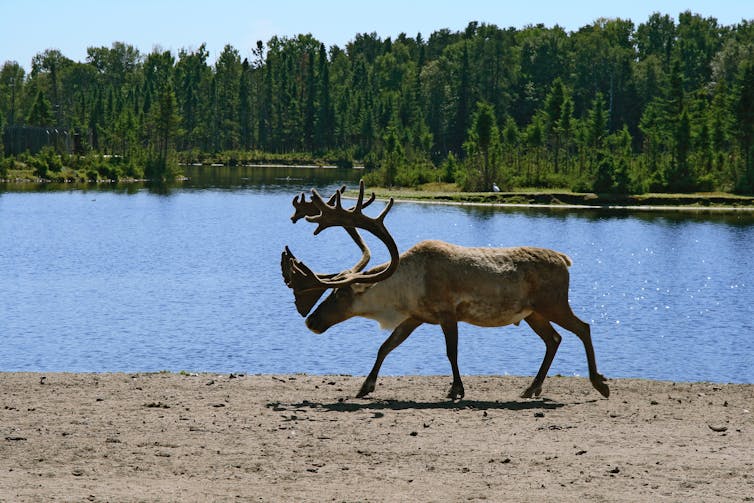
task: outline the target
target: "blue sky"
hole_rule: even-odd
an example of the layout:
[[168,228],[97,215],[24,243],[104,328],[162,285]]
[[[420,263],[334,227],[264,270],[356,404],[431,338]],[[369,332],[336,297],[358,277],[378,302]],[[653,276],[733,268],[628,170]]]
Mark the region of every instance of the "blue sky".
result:
[[296,1],[292,0],[150,0],[111,1],[107,0],[0,0],[0,63],[13,59],[28,69],[33,56],[49,48],[59,49],[66,56],[77,61],[85,61],[88,46],[110,46],[115,41],[130,43],[146,54],[156,46],[176,52],[182,48],[195,48],[206,41],[212,63],[226,43],[232,45],[248,58],[257,40],[267,41],[272,35],[287,36],[308,32],[327,45],[343,46],[357,34],[375,32],[381,37],[394,37],[402,32],[412,36],[420,32],[426,37],[437,29],[463,30],[470,20],[519,28],[531,24],[560,25],[569,31],[576,30],[600,17],[618,17],[630,19],[638,25],[656,11],[676,17],[685,10],[717,18],[720,24],[727,25],[754,19],[754,2],[739,0],[696,1],[658,1],[632,0],[619,2],[546,0],[513,1],[501,0],[381,0],[377,1],[339,0]]

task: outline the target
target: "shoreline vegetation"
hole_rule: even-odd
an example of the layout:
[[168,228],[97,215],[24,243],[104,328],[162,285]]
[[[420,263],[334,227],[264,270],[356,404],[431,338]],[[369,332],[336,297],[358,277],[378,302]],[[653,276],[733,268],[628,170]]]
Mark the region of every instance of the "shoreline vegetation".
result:
[[[738,212],[736,211],[754,212],[754,197],[720,193],[671,194],[664,193],[632,195],[579,193],[565,190],[525,189],[508,192],[463,192],[445,184],[428,184],[418,189],[386,188],[370,188],[380,198],[392,197],[398,201],[409,201],[427,203],[534,208],[539,207],[573,209],[671,210],[723,211]],[[347,196],[355,196],[356,191],[348,191]]]
[[[581,192],[573,192],[567,189],[557,189],[523,188],[511,191],[489,192],[466,192],[454,183],[435,182],[422,184],[412,188],[400,187],[370,187],[369,190],[384,199],[391,197],[397,200],[423,203],[535,208],[540,207],[570,209],[621,209],[637,211],[665,210],[674,211],[754,212],[754,196],[749,196],[718,192],[706,193],[662,193],[628,194]],[[0,183],[5,183],[8,187],[50,183],[75,184],[115,184],[144,183],[150,181],[143,178],[124,177],[102,178],[100,174],[62,167],[53,177],[39,178],[31,167],[24,166],[19,169],[9,170],[4,178],[0,178]],[[326,169],[339,168],[336,164],[316,159],[305,159],[283,160],[272,158],[242,165],[246,167],[292,167],[316,169]],[[228,166],[222,162],[190,163],[208,168]],[[178,172],[172,184],[177,187],[188,178]],[[355,197],[356,191],[351,189],[346,192],[346,196]],[[364,169],[362,165],[352,169]]]
[[498,376],[466,376],[466,398],[456,402],[445,399],[450,376],[382,376],[371,399],[352,398],[364,377],[302,374],[260,375],[202,373],[50,373],[4,372],[0,374],[0,494],[11,501],[239,501],[404,501],[631,501],[752,501],[754,463],[750,451],[754,441],[754,384],[693,383],[611,378],[611,398],[602,399],[583,377],[548,377],[540,399],[518,398],[532,377]]

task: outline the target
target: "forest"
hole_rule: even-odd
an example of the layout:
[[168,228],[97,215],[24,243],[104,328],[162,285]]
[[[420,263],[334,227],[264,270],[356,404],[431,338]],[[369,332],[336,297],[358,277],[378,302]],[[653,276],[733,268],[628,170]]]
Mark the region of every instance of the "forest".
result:
[[34,167],[36,176],[54,178],[69,169],[84,169],[93,178],[170,178],[181,163],[218,162],[231,165],[272,159],[287,162],[303,161],[365,166],[370,183],[385,186],[416,186],[430,182],[453,183],[467,191],[508,190],[521,187],[566,188],[577,192],[624,193],[716,191],[754,193],[754,20],[723,27],[714,18],[683,11],[676,17],[657,12],[637,25],[631,20],[602,18],[571,33],[558,26],[531,25],[521,28],[501,28],[493,24],[470,22],[463,31],[441,29],[427,35],[381,38],[375,33],[359,33],[343,47],[324,45],[310,34],[272,38],[241,49],[228,45],[213,59],[204,44],[173,53],[156,47],[147,55],[125,42],[115,42],[109,47],[88,47],[86,61],[73,61],[56,49],[47,49],[33,57],[28,74],[17,61],[5,61],[0,70],[0,122],[4,147],[0,152],[0,177],[22,162]]

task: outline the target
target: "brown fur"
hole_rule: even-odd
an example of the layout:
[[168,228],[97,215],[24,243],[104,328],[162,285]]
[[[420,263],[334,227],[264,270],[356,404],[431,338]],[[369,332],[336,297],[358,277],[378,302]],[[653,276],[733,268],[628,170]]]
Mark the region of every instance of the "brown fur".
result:
[[358,396],[364,396],[373,390],[382,362],[389,352],[405,340],[415,328],[424,323],[441,325],[446,338],[446,347],[454,377],[449,397],[461,398],[464,392],[457,364],[457,322],[463,322],[486,327],[504,326],[525,320],[545,342],[546,353],[540,369],[531,386],[523,394],[524,398],[540,394],[541,387],[561,339],[552,326],[553,322],[574,333],[584,342],[592,385],[607,398],[609,390],[602,376],[597,372],[589,326],[574,315],[568,303],[569,273],[570,259],[564,254],[548,249],[529,247],[503,248],[470,248],[433,240],[420,242],[402,254],[395,273],[383,281],[373,284],[353,285],[335,290],[307,319],[307,324],[314,332],[322,332],[331,326],[356,315],[379,321],[382,327],[394,330],[380,349],[377,359]]

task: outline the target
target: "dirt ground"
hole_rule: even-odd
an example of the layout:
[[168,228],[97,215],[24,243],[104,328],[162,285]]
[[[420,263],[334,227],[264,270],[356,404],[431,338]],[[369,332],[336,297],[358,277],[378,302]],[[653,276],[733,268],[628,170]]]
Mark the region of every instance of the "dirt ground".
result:
[[610,380],[611,398],[603,399],[584,378],[548,377],[541,399],[518,399],[531,378],[488,376],[465,376],[466,399],[453,403],[444,397],[451,383],[448,376],[381,377],[371,399],[355,399],[362,377],[295,375],[70,374],[0,373],[0,501],[632,501],[754,501],[754,385]]

